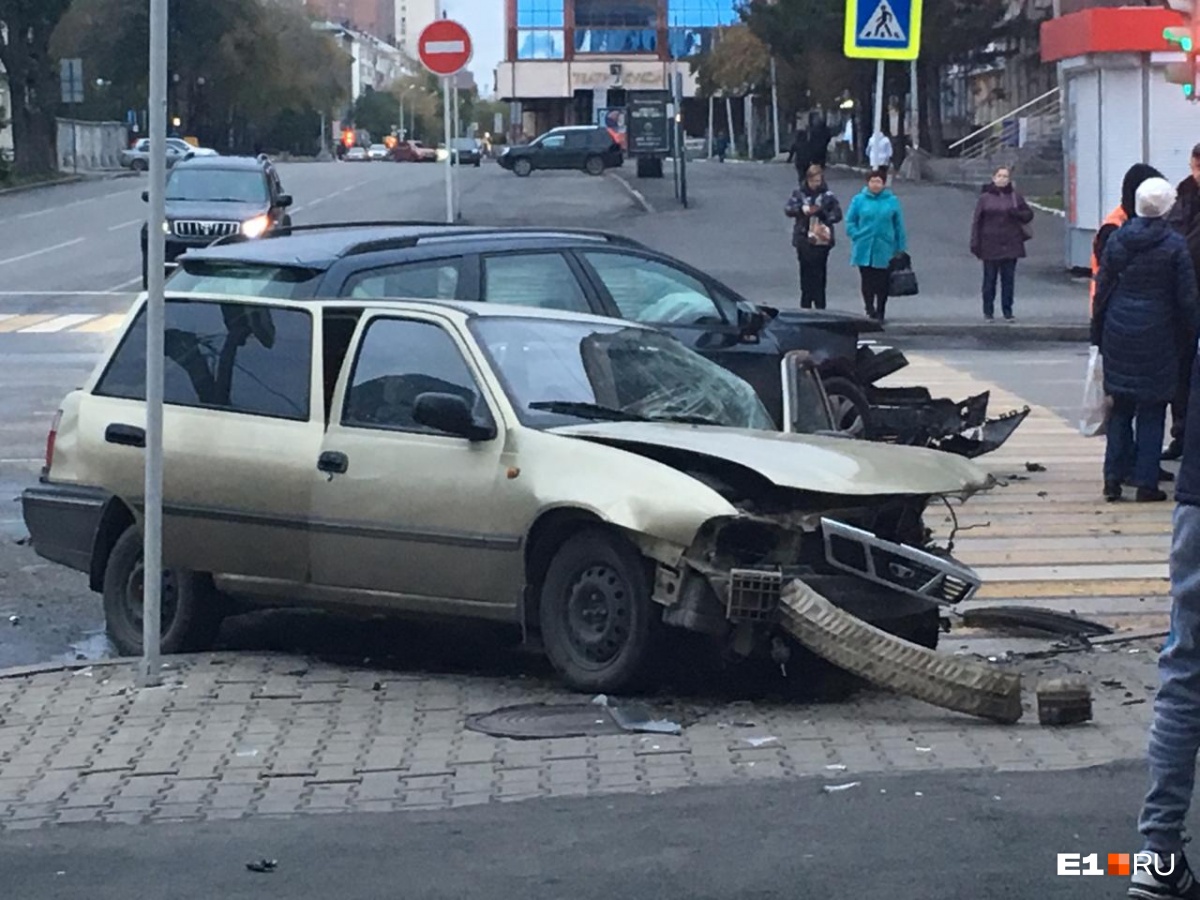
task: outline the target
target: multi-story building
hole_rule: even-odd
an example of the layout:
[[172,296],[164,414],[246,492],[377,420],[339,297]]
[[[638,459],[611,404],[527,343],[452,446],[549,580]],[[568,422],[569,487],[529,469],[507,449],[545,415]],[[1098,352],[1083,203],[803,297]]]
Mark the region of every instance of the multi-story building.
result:
[[351,60],[349,78],[351,100],[360,97],[368,87],[382,91],[407,73],[406,58],[399,48],[372,35],[336,22],[315,21],[312,28],[330,34],[347,53]]
[[442,17],[442,7],[441,0],[390,0],[394,6],[394,26],[395,42],[411,59],[416,59],[419,55],[417,43],[421,32],[435,20]]
[[389,43],[396,43],[397,38],[396,25],[397,20],[396,5],[401,0],[304,0],[305,7],[311,14],[320,18],[345,25]]
[[696,104],[697,85],[687,59],[710,48],[721,27],[737,22],[737,0],[506,0],[506,53],[496,72],[495,90],[500,98],[514,103],[514,129],[529,136],[558,125],[594,122],[600,110],[625,106],[629,92],[670,90],[675,73],[682,73],[685,118],[703,118]]

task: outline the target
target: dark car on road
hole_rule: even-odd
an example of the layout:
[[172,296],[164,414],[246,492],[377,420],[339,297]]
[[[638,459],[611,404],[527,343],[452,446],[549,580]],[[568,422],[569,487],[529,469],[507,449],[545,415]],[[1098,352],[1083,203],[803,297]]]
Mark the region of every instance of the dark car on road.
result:
[[[249,238],[257,238],[291,226],[291,220],[286,211],[293,203],[292,197],[284,192],[277,170],[266,157],[197,157],[180,162],[172,170],[166,184],[166,263],[168,271],[174,269],[179,256],[190,250],[204,247],[221,238],[233,235]],[[142,225],[141,238],[143,289],[148,283],[147,249],[148,225]],[[143,201],[149,201],[148,192],[142,192]]]
[[453,159],[456,164],[469,165],[480,168],[482,160],[482,149],[479,141],[474,138],[463,138],[453,141]]
[[535,170],[581,170],[595,176],[602,175],[607,169],[621,167],[624,161],[624,150],[607,129],[597,126],[572,126],[553,129],[527,145],[518,145],[507,148],[498,159],[501,166],[525,178]]
[[186,255],[168,285],[172,291],[201,294],[261,295],[282,298],[412,298],[494,302],[593,313],[658,326],[752,384],[781,428],[790,429],[800,412],[785,409],[785,360],[795,352],[808,353],[823,377],[838,429],[854,436],[914,444],[930,444],[970,456],[996,448],[1020,423],[1021,415],[990,424],[984,434],[964,438],[961,432],[985,426],[987,394],[967,401],[934,400],[925,388],[878,388],[875,383],[909,364],[902,352],[863,340],[862,334],[881,331],[879,324],[865,317],[828,311],[781,310],[755,304],[706,274],[632,240],[613,234],[585,230],[456,226],[427,223],[305,225],[258,242],[232,237]]

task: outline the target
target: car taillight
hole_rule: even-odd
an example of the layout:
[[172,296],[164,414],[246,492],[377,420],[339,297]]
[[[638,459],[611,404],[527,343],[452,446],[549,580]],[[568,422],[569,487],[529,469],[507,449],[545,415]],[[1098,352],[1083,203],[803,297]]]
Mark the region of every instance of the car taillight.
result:
[[62,419],[62,411],[58,410],[53,420],[47,437],[43,475],[48,475],[52,464],[58,430]]

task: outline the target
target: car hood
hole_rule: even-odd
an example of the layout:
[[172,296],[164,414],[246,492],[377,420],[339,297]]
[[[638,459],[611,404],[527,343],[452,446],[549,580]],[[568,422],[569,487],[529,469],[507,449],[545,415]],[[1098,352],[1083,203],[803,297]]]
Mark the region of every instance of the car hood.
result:
[[268,207],[266,203],[217,202],[172,200],[167,202],[167,215],[169,219],[193,219],[207,221],[244,221],[265,213]]
[[635,453],[665,449],[724,461],[757,473],[779,487],[845,496],[902,495],[969,495],[994,486],[994,477],[962,457],[938,451],[839,438],[716,427],[647,422],[606,422],[554,428],[551,433],[606,444]]

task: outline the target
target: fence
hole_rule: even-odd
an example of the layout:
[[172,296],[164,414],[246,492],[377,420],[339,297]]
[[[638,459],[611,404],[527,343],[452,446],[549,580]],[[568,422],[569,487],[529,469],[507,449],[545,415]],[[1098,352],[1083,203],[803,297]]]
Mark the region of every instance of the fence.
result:
[[120,167],[120,154],[128,147],[128,133],[124,122],[95,122],[66,119],[57,119],[57,157],[62,170],[71,171],[77,168],[84,171],[115,169]]

